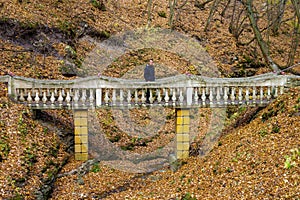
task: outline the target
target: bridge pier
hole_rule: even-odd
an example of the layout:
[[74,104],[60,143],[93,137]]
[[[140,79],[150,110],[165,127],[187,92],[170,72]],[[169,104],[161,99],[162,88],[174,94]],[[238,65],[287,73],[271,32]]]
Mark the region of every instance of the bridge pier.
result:
[[176,158],[179,159],[184,159],[189,157],[190,140],[189,136],[190,136],[189,132],[190,130],[190,109],[188,108],[176,108]]
[[88,110],[86,109],[82,109],[80,110],[74,110],[74,117],[73,115],[74,121],[74,140],[75,146],[74,144],[75,152],[75,160],[88,160]]

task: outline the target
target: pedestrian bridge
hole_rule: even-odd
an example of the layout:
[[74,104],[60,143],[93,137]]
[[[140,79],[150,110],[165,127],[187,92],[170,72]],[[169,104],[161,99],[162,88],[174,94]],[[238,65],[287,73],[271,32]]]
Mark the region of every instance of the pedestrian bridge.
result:
[[295,85],[299,85],[300,77],[292,75],[278,75],[274,73],[267,74],[243,78],[213,78],[191,75],[181,75],[159,79],[154,82],[146,82],[142,80],[132,80],[108,77],[104,76],[94,76],[69,80],[41,80],[16,76],[0,76],[0,82],[8,82],[8,96],[16,103],[27,105],[32,109],[70,109],[74,110],[74,120],[75,158],[78,160],[88,160],[88,109],[101,108],[116,108],[155,107],[160,106],[176,108],[176,154],[177,158],[188,158],[190,141],[189,137],[190,119],[189,109],[196,107],[222,107],[243,105],[256,106],[264,106],[277,97],[285,92],[287,87]]
[[[123,79],[101,76],[93,76],[85,78],[80,78],[72,80],[42,80],[27,78],[16,76],[4,76],[0,78],[0,82],[8,82],[8,89],[9,97],[17,103],[24,104],[33,109],[84,109],[106,107],[126,107],[149,106],[164,106],[178,108],[205,107],[222,107],[230,105],[239,105],[243,104],[252,105],[264,105],[268,103],[279,95],[284,93],[284,88],[289,86],[299,80],[299,76],[267,74],[257,76],[242,78],[212,78],[200,76],[188,75],[181,75],[159,79],[154,82],[147,82],[140,80],[133,80]],[[149,102],[146,98],[146,91],[149,90]]]

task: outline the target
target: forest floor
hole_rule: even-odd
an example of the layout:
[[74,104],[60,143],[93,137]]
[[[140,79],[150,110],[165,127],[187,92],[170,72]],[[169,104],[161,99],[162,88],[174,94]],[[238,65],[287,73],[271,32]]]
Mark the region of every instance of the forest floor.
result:
[[[192,111],[195,118],[191,127],[196,133],[190,158],[179,163],[175,170],[171,167],[162,164],[158,170],[145,172],[149,167],[137,165],[125,165],[128,169],[116,168],[116,164],[108,162],[97,162],[83,173],[77,173],[61,176],[83,165],[83,161],[74,161],[72,136],[73,132],[72,111],[43,111],[37,119],[27,107],[15,104],[8,99],[6,84],[0,84],[0,163],[0,196],[4,199],[192,199],[300,199],[300,193],[300,119],[300,88],[293,88],[263,109],[245,108],[229,108],[225,110],[201,109]],[[88,0],[18,0],[0,1],[0,76],[11,72],[19,76],[43,79],[71,79],[100,73],[107,76],[142,79],[142,68],[151,57],[157,66],[157,77],[163,77],[183,73],[210,75],[222,77],[242,77],[271,72],[258,52],[259,47],[255,42],[247,46],[236,46],[236,39],[227,31],[231,14],[229,9],[224,17],[216,15],[207,33],[203,31],[210,9],[208,3],[202,10],[195,6],[196,1],[188,1],[175,24],[175,30],[170,33],[168,22],[168,2],[153,1],[152,19],[151,24],[147,26],[147,2],[138,0],[122,1],[105,1],[105,8],[99,4],[97,8]],[[96,131],[100,126],[108,139],[125,152],[141,154],[155,151],[170,143],[174,137],[174,113],[171,109],[157,110],[140,109],[123,113],[107,110],[97,110],[91,130]],[[270,49],[272,58],[283,69],[287,60],[292,36],[285,34],[291,27],[285,22],[278,36],[270,36],[269,41],[273,45]],[[204,145],[205,137],[214,116],[219,116],[225,126],[219,138],[211,143],[211,149],[202,156],[196,156]],[[136,140],[117,127],[127,126],[118,117],[126,114],[135,120],[135,132],[142,132],[149,128],[157,134],[150,140]],[[245,30],[241,37],[241,41],[246,42],[252,37],[251,30]],[[152,127],[152,122],[162,117],[163,129]],[[295,57],[295,63],[300,62],[299,47]],[[300,74],[300,67],[296,67],[290,72]],[[221,6],[217,12],[223,11]],[[109,54],[103,53],[104,48]],[[108,151],[115,148],[108,147]],[[101,150],[93,149],[97,153]],[[131,173],[136,170],[140,173]]]

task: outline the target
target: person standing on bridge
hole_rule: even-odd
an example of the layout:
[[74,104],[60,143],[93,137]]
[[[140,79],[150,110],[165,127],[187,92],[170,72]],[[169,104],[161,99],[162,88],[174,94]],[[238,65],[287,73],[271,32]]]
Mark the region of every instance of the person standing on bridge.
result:
[[155,81],[155,70],[153,62],[153,59],[150,59],[149,62],[150,63],[145,65],[147,66],[144,68],[144,75],[145,81]]
[[[155,68],[153,63],[153,59],[150,59],[148,64],[146,64],[146,67],[144,69],[144,77],[145,81],[150,82],[155,81]],[[150,103],[150,99],[149,101],[150,95],[150,91],[148,88],[146,91],[146,103]]]

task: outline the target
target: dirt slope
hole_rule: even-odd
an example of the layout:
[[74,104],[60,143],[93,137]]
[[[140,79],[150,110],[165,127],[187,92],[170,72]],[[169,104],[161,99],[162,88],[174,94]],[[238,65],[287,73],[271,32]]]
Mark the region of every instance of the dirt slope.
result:
[[[82,162],[74,161],[69,147],[70,139],[66,139],[72,131],[72,111],[48,111],[43,114],[43,122],[34,119],[33,115],[27,107],[13,104],[8,98],[5,84],[0,84],[0,197],[4,199],[48,199],[50,194],[52,199],[177,199],[258,199],[299,199],[299,168],[300,160],[299,113],[300,103],[299,88],[293,89],[286,95],[279,98],[265,109],[260,112],[252,122],[229,133],[221,139],[211,153],[204,158],[191,158],[175,173],[168,169],[148,174],[133,174],[122,172],[100,164],[93,165],[90,173],[83,175],[72,175],[55,179],[56,173],[64,173],[77,168]],[[62,79],[75,78],[73,69],[82,69],[85,59],[98,43],[114,35],[147,27],[147,2],[138,0],[122,1],[103,1],[106,7],[92,5],[100,0],[0,0],[0,76],[11,72],[20,76],[44,79]],[[263,65],[262,57],[258,54],[258,46],[253,43],[249,46],[237,46],[233,37],[227,29],[231,14],[229,10],[223,18],[215,17],[208,33],[203,32],[206,20],[209,14],[209,4],[203,9],[195,8],[195,1],[188,1],[177,22],[175,30],[197,40],[210,55],[222,76],[244,76],[270,72],[269,68]],[[116,61],[105,71],[105,75],[118,76],[118,72],[125,73],[137,65],[143,66],[150,57],[177,72],[184,73],[188,72],[197,73],[187,58],[160,50],[145,49],[142,54],[140,51],[128,52]],[[291,37],[284,31],[291,29],[291,24],[285,23],[279,36],[270,36],[270,43],[274,44],[271,49],[272,58],[282,67],[286,63]],[[167,1],[153,1],[152,20],[149,28],[169,28],[168,23],[169,10]],[[246,31],[242,37],[245,41],[251,38],[250,31]],[[294,63],[300,62],[300,53],[298,49]],[[70,71],[66,75],[62,75],[64,70]],[[204,115],[201,123],[207,123]],[[223,11],[221,6],[217,12]],[[299,67],[294,69],[299,72]]]
[[[236,129],[221,138],[212,151],[205,157],[192,157],[175,173],[168,169],[161,170],[150,174],[130,174],[109,169],[101,163],[97,165],[99,170],[87,174],[82,177],[82,185],[78,183],[78,176],[74,175],[59,179],[56,184],[52,199],[67,199],[71,197],[77,199],[83,198],[92,199],[106,198],[105,199],[187,199],[200,199],[296,199],[300,197],[300,166],[300,130],[299,111],[300,105],[300,95],[299,88],[290,90],[287,94],[280,97],[266,108],[260,111],[250,123]],[[70,170],[77,165],[68,165],[66,169]]]

